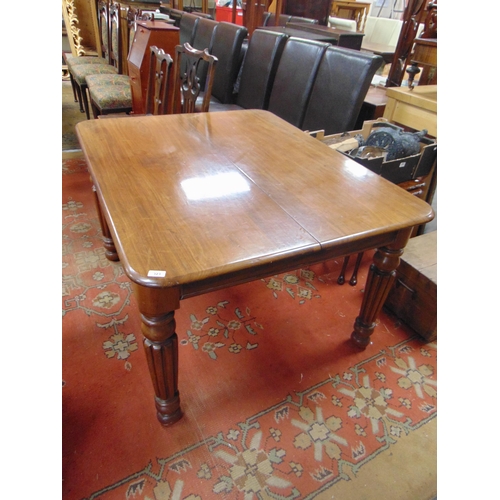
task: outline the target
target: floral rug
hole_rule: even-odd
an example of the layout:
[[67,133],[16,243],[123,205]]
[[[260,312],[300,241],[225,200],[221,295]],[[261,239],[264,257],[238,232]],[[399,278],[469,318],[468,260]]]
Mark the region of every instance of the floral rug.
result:
[[79,156],[63,160],[62,207],[63,279],[62,283],[63,419],[63,499],[133,500],[368,499],[431,499],[436,492],[437,343],[427,344],[394,317],[383,311],[368,349],[360,352],[348,340],[359,309],[372,252],[364,255],[356,286],[337,284],[342,258],[182,301],[176,317],[179,346],[179,385],[183,418],[171,427],[163,428],[156,419],[153,390],[142,345],[139,316],[131,286],[120,264],[109,262],[104,255],[90,181],[84,160]]

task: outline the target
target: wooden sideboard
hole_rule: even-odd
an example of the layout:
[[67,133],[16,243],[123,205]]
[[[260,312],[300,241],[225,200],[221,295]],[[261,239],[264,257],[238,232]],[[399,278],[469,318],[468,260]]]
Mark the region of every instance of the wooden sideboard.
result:
[[[137,114],[141,114],[145,113],[145,103],[149,73],[150,61],[150,47],[154,45],[162,49],[169,54],[175,54],[175,46],[179,44],[179,28],[161,21],[138,21],[135,35],[128,58],[128,72],[131,82],[133,105],[133,113]],[[169,107],[171,107],[171,96],[169,96]],[[172,86],[170,83],[169,87],[171,90]],[[170,114],[171,109],[167,110]]]

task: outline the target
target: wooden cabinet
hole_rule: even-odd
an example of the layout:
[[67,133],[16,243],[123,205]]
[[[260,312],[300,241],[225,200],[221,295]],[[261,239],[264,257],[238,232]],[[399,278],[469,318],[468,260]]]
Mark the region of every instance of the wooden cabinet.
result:
[[[127,59],[128,65],[128,72],[131,82],[133,105],[133,113],[140,114],[145,113],[145,103],[149,73],[150,59],[150,47],[154,45],[162,49],[174,58],[175,56],[175,46],[179,44],[179,28],[161,21],[139,21],[137,24],[137,30]],[[169,95],[169,108],[168,112],[171,112],[171,95]],[[170,83],[169,87],[171,90],[172,86]]]
[[386,300],[385,307],[406,323],[428,341],[436,340],[437,336],[437,230],[411,239],[405,248],[400,265],[397,270],[397,279]]

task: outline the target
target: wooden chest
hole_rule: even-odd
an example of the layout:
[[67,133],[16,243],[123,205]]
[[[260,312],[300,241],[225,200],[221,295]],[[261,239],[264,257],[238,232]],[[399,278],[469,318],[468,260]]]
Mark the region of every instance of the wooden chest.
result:
[[410,239],[404,251],[400,265],[397,270],[396,280],[385,303],[385,307],[408,325],[428,341],[434,341],[437,337],[437,230]]

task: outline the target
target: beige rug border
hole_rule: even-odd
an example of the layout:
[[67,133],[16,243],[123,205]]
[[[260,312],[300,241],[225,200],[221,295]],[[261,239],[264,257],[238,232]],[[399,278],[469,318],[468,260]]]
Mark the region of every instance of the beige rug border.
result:
[[424,426],[399,439],[398,443],[382,453],[372,460],[362,466],[355,476],[349,469],[345,471],[351,479],[350,481],[340,481],[324,492],[317,494],[314,498],[318,500],[344,499],[357,500],[430,500],[437,497],[437,416]]

